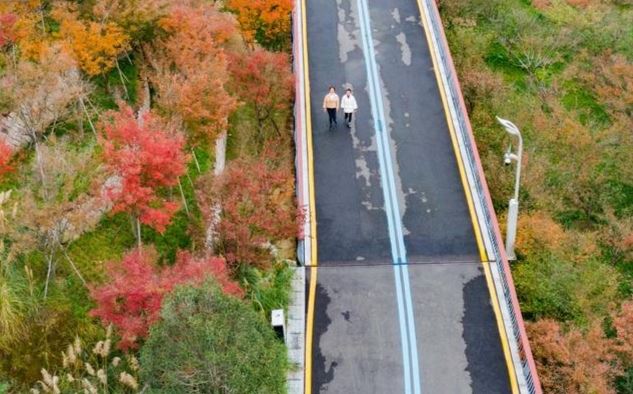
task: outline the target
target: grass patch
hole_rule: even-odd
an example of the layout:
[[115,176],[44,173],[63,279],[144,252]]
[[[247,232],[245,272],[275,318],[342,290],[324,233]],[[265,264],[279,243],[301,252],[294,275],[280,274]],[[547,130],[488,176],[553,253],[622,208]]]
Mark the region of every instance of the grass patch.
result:
[[577,82],[573,81],[566,81],[563,85],[564,93],[561,100],[566,109],[572,111],[577,111],[579,121],[584,125],[596,125],[603,127],[610,125],[611,121],[609,116],[604,107],[600,105],[591,91],[587,89]]
[[[69,256],[79,268],[88,281],[101,279],[104,264],[109,261],[114,261],[119,260],[128,249],[134,246],[135,241],[129,217],[122,213],[114,215],[105,215],[96,228],[92,231],[84,234],[78,239],[69,245],[68,252]],[[72,276],[72,271],[68,273]]]
[[119,64],[123,77],[123,83],[116,67],[109,71],[107,74],[95,77],[92,81],[95,89],[91,97],[91,99],[96,106],[101,109],[116,109],[117,105],[113,93],[114,90],[119,90],[125,100],[125,89],[127,89],[128,97],[126,101],[132,105],[136,103],[138,91],[139,70],[132,57],[128,60],[128,58],[120,59]]
[[525,80],[527,73],[522,68],[518,67],[505,47],[500,42],[493,42],[484,57],[484,60],[489,67],[495,71],[500,72],[503,74],[507,81],[512,83],[521,90],[525,90],[527,88]]
[[633,216],[633,185],[625,182],[619,179],[613,179],[607,182],[607,194],[609,203],[614,210],[615,215],[620,218],[630,217]]
[[176,214],[163,234],[161,234],[147,226],[143,226],[142,235],[143,242],[153,244],[156,248],[159,254],[161,263],[170,264],[174,263],[178,250],[193,250],[198,246],[194,244],[195,237],[191,237],[193,232],[204,232],[202,214],[197,204],[194,187],[195,179],[200,175],[210,170],[211,164],[211,158],[208,152],[199,148],[195,148],[194,151],[201,171],[199,172],[192,153],[192,157],[189,163],[186,176],[181,177],[181,183],[182,189],[189,212],[185,209],[178,185],[170,193],[173,199],[177,200],[181,204],[181,208]]
[[272,269],[268,271],[263,271],[250,266],[241,266],[236,273],[236,278],[241,285],[246,289],[247,294],[247,298],[251,300],[254,308],[262,313],[267,319],[273,309],[283,309],[287,311],[290,301],[291,284],[294,272],[286,261],[281,261],[274,264]]

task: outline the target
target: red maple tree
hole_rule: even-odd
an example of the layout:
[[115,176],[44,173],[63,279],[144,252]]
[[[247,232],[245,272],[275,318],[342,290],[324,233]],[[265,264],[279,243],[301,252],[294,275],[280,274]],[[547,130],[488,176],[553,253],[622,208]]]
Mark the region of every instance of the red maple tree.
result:
[[178,178],[185,173],[188,157],[183,153],[184,139],[179,133],[167,131],[158,118],[149,112],[142,116],[141,122],[136,119],[130,107],[122,105],[120,111],[108,113],[109,120],[104,123],[100,142],[103,147],[105,162],[109,169],[120,180],[106,187],[107,197],[114,203],[113,212],[128,212],[139,221],[163,233],[179,205],[162,197],[158,193],[160,188],[173,186],[178,183]]
[[0,140],[0,180],[3,175],[13,170],[13,168],[10,164],[12,154],[12,150],[5,142]]
[[13,29],[14,25],[17,20],[17,16],[12,13],[5,13],[0,15],[0,47],[1,47],[14,40],[15,36]]
[[223,259],[215,257],[197,259],[187,252],[180,252],[173,266],[160,268],[157,264],[157,252],[151,248],[137,248],[127,253],[121,262],[111,262],[107,264],[108,283],[91,288],[90,294],[98,306],[90,312],[91,316],[97,317],[106,325],[112,324],[119,330],[121,337],[118,347],[124,350],[136,348],[139,340],[146,337],[152,324],[159,319],[162,300],[175,286],[182,284],[200,284],[209,277],[213,277],[225,293],[240,297],[243,296],[243,290],[230,279],[228,269]]
[[265,152],[261,157],[254,159],[237,159],[228,166],[226,172],[214,183],[214,193],[222,208],[221,218],[218,229],[220,236],[220,249],[231,267],[241,263],[263,267],[269,266],[273,259],[274,244],[279,241],[296,237],[299,233],[299,226],[303,213],[294,205],[294,180],[288,167],[275,165],[269,152]]
[[233,88],[239,96],[248,104],[252,104],[260,132],[266,122],[270,122],[279,133],[279,128],[276,123],[275,118],[279,111],[289,108],[291,99],[294,95],[294,78],[290,68],[290,60],[288,54],[271,52],[261,49],[231,55],[230,68],[233,80]]

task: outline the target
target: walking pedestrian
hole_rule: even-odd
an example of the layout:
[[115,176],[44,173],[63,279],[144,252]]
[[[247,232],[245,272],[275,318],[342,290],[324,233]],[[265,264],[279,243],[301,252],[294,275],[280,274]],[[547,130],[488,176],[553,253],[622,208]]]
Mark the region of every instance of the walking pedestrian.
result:
[[339,108],[340,103],[339,96],[336,94],[336,90],[334,86],[329,86],[329,90],[328,94],[324,97],[323,104],[323,108],[324,112],[327,111],[329,118],[329,124],[330,130],[337,125],[336,114]]
[[358,108],[356,100],[352,93],[352,88],[347,88],[346,93],[341,100],[341,107],[343,110],[347,128],[350,128],[351,126],[353,114]]

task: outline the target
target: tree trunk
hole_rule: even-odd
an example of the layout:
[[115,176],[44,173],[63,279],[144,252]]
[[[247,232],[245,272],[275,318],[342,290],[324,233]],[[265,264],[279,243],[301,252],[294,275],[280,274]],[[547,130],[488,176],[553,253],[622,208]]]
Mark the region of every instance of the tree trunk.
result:
[[[211,217],[206,231],[205,244],[207,251],[211,254],[215,253],[213,247],[216,241],[218,232],[216,231],[221,218],[220,216],[222,209],[221,205],[216,202],[211,208]],[[216,177],[221,175],[224,171],[226,163],[227,131],[221,133],[216,141],[215,150],[215,157],[214,174]]]
[[141,118],[145,113],[149,112],[151,105],[151,95],[148,78],[145,74],[143,77],[143,88],[142,92],[143,95],[141,107],[139,109],[139,118]]
[[48,266],[45,284],[44,293],[44,299],[48,298],[47,297],[48,290],[49,286],[49,283],[53,275],[53,251],[51,250],[49,255],[48,258],[48,263],[47,261]]
[[201,169],[200,164],[197,158],[197,156],[194,149],[192,148],[191,150],[193,158],[194,158],[194,162],[195,162],[198,173],[201,173]]
[[225,131],[219,135],[216,141],[215,146],[215,156],[214,175],[218,176],[223,173],[225,167],[226,161],[227,132]]
[[183,188],[179,177],[178,182],[179,190],[180,192],[184,207],[187,214],[189,216],[190,214],[187,203],[184,193]]
[[128,101],[130,98],[127,88],[125,84],[125,83],[127,79],[124,75],[121,69],[117,58],[115,62],[116,64],[116,66],[120,79],[125,95],[125,96]]
[[136,228],[137,232],[136,236],[137,236],[138,247],[140,250],[142,245],[141,236],[141,225],[140,221],[138,217],[136,217]]

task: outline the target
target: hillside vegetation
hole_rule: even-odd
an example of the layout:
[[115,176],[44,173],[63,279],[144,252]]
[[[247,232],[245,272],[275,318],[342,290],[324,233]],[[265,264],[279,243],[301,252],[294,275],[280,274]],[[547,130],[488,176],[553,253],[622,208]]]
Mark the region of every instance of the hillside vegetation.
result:
[[496,210],[502,223],[512,193],[514,170],[503,166],[502,155],[510,141],[495,120],[495,116],[510,119],[521,128],[525,142],[517,245],[518,261],[511,266],[542,384],[546,393],[633,393],[633,2],[621,0],[440,0],[439,5]]
[[[291,0],[256,2],[236,0],[0,0],[0,392],[96,393],[101,392],[185,392],[198,383],[206,392],[249,391],[257,377],[267,392],[283,392],[288,364],[284,347],[267,323],[271,309],[287,307],[298,224],[302,215],[294,201],[293,151],[290,119],[294,82],[289,61]],[[205,365],[215,362],[223,367],[203,382],[194,381]],[[215,342],[203,356],[198,354],[200,341],[210,332]],[[174,341],[173,331],[192,340],[165,347],[163,335]],[[265,349],[266,363],[255,363]],[[186,310],[188,320],[174,317]],[[238,337],[240,346],[230,345]]]

